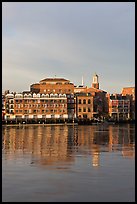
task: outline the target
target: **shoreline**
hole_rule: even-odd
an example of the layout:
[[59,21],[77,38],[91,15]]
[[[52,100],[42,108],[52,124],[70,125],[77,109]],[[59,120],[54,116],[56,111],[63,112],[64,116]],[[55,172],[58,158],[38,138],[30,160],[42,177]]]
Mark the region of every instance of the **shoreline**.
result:
[[64,123],[22,123],[14,124],[16,123],[8,124],[2,124],[2,127],[9,127],[14,126],[12,127],[16,126],[20,127],[24,126],[22,127],[29,126],[65,126],[63,125],[70,126],[75,126],[88,125],[92,126],[107,125],[115,125],[130,124],[134,124],[136,123],[131,121],[129,122],[110,122],[94,123],[74,123],[76,122],[72,123],[66,123],[68,122]]
[[78,123],[62,123],[58,124],[60,123],[56,124],[49,124],[51,123],[47,124],[40,124],[42,123],[38,124],[32,124],[34,123],[28,124],[24,124],[20,123],[22,124],[2,124],[2,126],[7,126],[5,127],[10,126],[10,127],[13,126],[17,126],[21,127],[22,126],[61,126],[68,125],[69,126],[78,125]]

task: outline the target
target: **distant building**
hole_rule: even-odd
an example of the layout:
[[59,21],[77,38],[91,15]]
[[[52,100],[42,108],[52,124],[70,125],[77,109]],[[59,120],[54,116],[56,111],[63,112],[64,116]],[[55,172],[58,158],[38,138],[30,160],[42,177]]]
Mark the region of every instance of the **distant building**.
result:
[[42,80],[39,83],[33,84],[30,86],[30,91],[34,93],[47,94],[52,94],[50,93],[56,94],[54,93],[61,94],[70,94],[74,93],[74,84],[70,82],[70,81],[63,78],[46,78]]
[[5,94],[2,94],[2,121],[4,121],[5,113]]
[[74,84],[69,80],[62,78],[46,78],[37,83],[30,85],[30,91],[24,91],[21,93],[12,92],[11,94],[7,89],[2,96],[2,120],[8,121],[12,120],[16,122],[22,121],[26,122],[31,121],[45,122],[50,119],[57,120],[69,120],[74,122],[74,119],[84,120],[99,119],[103,120],[109,118],[116,120],[135,120],[135,87],[124,87],[121,94],[109,94],[105,91],[100,89],[99,82],[99,76],[95,73],[92,80],[91,87],[85,86],[82,78],[82,84],[78,86],[74,86]]
[[[100,89],[99,88],[99,78],[97,74],[95,73],[93,77],[92,84],[91,82],[91,87],[86,87],[88,86],[81,85],[77,87],[74,87],[74,93],[76,94],[80,93],[79,94],[85,93],[85,98],[86,96],[86,94],[91,94],[93,99],[93,108],[92,117],[97,117],[95,118],[101,117],[105,117],[108,112],[108,105],[106,96],[107,92]],[[83,96],[84,98],[84,95]],[[86,98],[85,99],[86,101]],[[89,117],[89,114],[88,115]]]
[[46,78],[48,79],[41,80],[39,84],[37,84],[31,85],[31,90],[29,91],[24,91],[21,93],[9,93],[5,95],[6,107],[5,116],[5,120],[26,121],[33,120],[35,121],[42,120],[43,122],[48,119],[64,119],[62,120],[69,119],[74,120],[75,117],[76,119],[75,109],[74,88],[74,84],[73,84],[69,82],[71,81],[60,78]]
[[110,95],[109,93],[108,97],[109,103],[109,115],[112,120],[120,121],[125,120],[129,120],[130,118],[130,100],[125,96],[120,95],[122,94],[112,94]]
[[130,118],[133,120],[135,120],[135,87],[124,87],[122,90],[122,96],[127,96],[125,97],[129,98],[130,102]]
[[23,93],[18,94],[16,93],[15,95],[11,94],[8,94],[4,97],[6,97],[6,113],[5,118],[6,120],[11,119],[18,120],[18,121],[23,119],[25,121],[32,119],[33,120],[41,120],[41,118],[44,122],[46,119],[72,119],[75,117],[74,104],[74,95],[72,94],[67,95],[65,94],[39,94],[41,93],[35,94],[37,93],[21,94]]
[[122,90],[122,95],[124,96],[129,95],[133,97],[133,100],[135,100],[135,87],[124,87]]
[[93,96],[89,93],[77,93],[75,94],[76,98],[76,115],[78,119],[93,119]]

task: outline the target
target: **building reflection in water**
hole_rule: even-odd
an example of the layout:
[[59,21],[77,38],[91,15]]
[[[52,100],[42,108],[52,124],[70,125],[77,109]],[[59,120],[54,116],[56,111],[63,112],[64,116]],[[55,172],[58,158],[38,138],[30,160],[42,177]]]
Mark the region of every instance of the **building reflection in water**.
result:
[[91,164],[95,167],[99,167],[100,163],[100,157],[102,152],[113,152],[120,151],[123,157],[134,158],[135,154],[135,128],[131,125],[127,124],[125,125],[120,125],[114,126],[110,125],[106,126],[101,125],[97,126],[66,126],[68,125],[60,126],[31,126],[9,127],[3,127],[3,152],[5,159],[15,159],[22,156],[31,156],[31,163],[38,163],[42,165],[54,165],[57,163],[62,163],[69,166],[75,161],[76,156],[80,155],[83,156],[91,155]]

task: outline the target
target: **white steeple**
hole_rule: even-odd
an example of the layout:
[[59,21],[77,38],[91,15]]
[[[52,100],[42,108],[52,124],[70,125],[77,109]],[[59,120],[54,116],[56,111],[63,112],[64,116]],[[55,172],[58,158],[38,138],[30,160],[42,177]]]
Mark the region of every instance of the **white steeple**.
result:
[[93,77],[93,83],[98,83],[98,75],[95,73]]
[[99,89],[99,84],[98,75],[95,73],[93,76],[92,87],[95,88]]

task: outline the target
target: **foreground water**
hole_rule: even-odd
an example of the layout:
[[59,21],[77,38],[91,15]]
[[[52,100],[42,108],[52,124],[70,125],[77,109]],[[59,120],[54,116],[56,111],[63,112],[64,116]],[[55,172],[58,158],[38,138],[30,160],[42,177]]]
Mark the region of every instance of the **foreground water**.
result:
[[135,202],[135,125],[124,124],[126,125],[114,125],[82,126],[69,126],[65,125],[61,126],[33,126],[7,127],[3,127],[2,164],[2,202],[84,202]]

